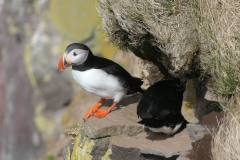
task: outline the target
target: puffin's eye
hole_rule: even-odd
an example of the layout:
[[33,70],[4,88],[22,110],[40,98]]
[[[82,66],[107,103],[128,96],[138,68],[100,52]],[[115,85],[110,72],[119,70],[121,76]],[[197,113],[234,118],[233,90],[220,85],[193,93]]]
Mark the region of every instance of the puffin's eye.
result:
[[74,52],[73,55],[76,56],[78,55]]

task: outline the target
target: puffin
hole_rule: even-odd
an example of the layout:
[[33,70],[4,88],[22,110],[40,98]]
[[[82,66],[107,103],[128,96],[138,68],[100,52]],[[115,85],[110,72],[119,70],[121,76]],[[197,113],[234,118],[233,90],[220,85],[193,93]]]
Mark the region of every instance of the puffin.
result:
[[185,120],[181,113],[181,109],[183,97],[183,93],[185,89],[185,83],[182,84],[179,79],[176,78],[171,80],[163,80],[158,82],[151,86],[143,93],[141,98],[137,106],[137,114],[142,120],[137,123],[143,124],[147,128],[152,131],[158,133],[163,133],[169,135],[171,135],[178,131],[179,129],[185,121]]
[[[88,119],[92,115],[95,117],[100,118],[105,117],[117,104],[125,95],[139,92],[142,93],[143,91],[141,86],[144,82],[139,78],[131,76],[125,69],[118,64],[108,59],[101,57],[95,56],[89,48],[89,47],[83,44],[79,43],[72,43],[66,47],[65,53],[63,55],[60,59],[58,65],[58,71],[61,71],[71,66],[72,66],[72,77],[81,88],[87,92],[92,94],[101,98],[101,100],[95,104],[92,108],[90,108],[83,118],[84,121]],[[113,99],[113,103],[108,109],[104,110],[98,110],[102,105],[106,99]]]

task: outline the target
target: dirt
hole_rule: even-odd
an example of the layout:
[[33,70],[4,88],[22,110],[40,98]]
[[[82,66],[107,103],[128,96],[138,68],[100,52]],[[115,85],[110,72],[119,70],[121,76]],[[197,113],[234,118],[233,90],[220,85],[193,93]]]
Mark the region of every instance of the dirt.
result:
[[199,124],[202,124],[211,126],[215,126],[217,127],[220,122],[220,121],[223,117],[224,116],[223,112],[220,113],[216,112],[212,112],[209,114],[204,116],[202,120],[201,120]]
[[[191,154],[188,155],[188,159],[189,158],[192,160],[211,160],[212,155],[211,152],[211,144],[212,138],[211,134],[207,134],[209,135],[206,135],[201,139],[197,141],[192,143],[193,150],[192,150]],[[221,120],[224,116],[223,112],[220,113],[216,112],[211,112],[211,113],[203,117],[199,124],[209,125],[210,126],[214,126],[217,128]]]
[[197,141],[192,143],[193,151],[194,151],[193,154],[194,160],[211,160],[212,155],[211,152],[211,142],[212,138],[211,134],[207,134],[209,135],[206,135],[201,139]]

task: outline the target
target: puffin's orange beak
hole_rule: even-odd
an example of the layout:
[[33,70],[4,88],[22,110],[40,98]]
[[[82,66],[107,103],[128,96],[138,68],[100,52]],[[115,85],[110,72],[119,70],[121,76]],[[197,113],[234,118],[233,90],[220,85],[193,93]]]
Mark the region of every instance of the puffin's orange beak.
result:
[[64,64],[64,60],[65,62],[64,58],[65,60],[64,56],[65,55],[63,55],[60,60],[58,64],[58,71],[61,71],[65,69]]
[[58,71],[61,71],[67,68],[68,66],[69,68],[72,64],[73,63],[65,58],[66,54],[65,52],[64,54],[61,58],[58,65]]

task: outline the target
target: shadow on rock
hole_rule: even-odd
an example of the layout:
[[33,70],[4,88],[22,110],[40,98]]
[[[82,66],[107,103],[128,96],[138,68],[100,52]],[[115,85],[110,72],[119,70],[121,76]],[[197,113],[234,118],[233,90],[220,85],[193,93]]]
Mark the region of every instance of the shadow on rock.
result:
[[[123,107],[125,107],[131,104],[133,104],[139,102],[139,100],[141,96],[141,94],[139,93],[135,94],[127,96],[126,96],[119,102],[117,106],[118,106],[117,108],[119,109]],[[112,105],[113,101],[112,99],[108,99],[104,102],[103,106],[107,106],[108,107]],[[116,110],[115,108],[114,110]]]
[[149,131],[148,133],[147,131],[147,135],[146,139],[153,140],[151,141],[158,140],[164,140],[168,138],[173,137],[165,134],[157,133],[156,133]]

